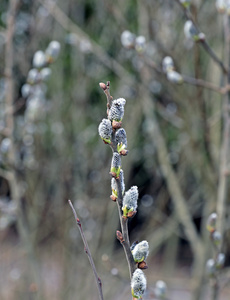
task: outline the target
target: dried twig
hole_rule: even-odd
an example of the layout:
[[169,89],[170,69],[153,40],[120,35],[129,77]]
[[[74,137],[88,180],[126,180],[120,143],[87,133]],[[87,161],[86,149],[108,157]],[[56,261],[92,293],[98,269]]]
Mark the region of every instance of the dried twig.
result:
[[68,200],[70,206],[73,212],[75,220],[81,235],[81,237],[83,241],[85,249],[85,251],[87,255],[93,271],[95,279],[96,279],[97,286],[100,300],[101,300],[105,299],[103,297],[102,288],[102,284],[101,280],[98,275],[96,269],[91,253],[86,239],[84,234],[80,220],[77,215],[76,211],[71,201],[72,200]]

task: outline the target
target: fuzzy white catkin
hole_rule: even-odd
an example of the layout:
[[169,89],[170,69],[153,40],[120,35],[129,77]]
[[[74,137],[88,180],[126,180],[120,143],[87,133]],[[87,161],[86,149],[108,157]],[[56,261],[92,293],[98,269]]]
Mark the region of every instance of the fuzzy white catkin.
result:
[[128,49],[133,47],[135,43],[136,36],[134,34],[127,30],[125,30],[121,35],[121,43],[123,47]]
[[33,57],[33,67],[36,68],[40,69],[41,68],[45,66],[46,62],[46,57],[44,52],[40,50],[38,51],[36,51]]
[[98,129],[99,135],[100,135],[102,139],[110,139],[112,134],[112,127],[111,122],[107,119],[103,119],[99,125]]
[[147,283],[145,276],[142,270],[138,269],[137,268],[133,274],[131,282],[131,286],[134,297],[135,296],[139,298],[141,298],[143,295],[146,289]]
[[114,152],[113,155],[111,165],[112,169],[113,168],[119,169],[117,168],[121,167],[121,159],[120,155],[116,152]]
[[39,79],[40,78],[40,74],[38,70],[35,68],[31,69],[30,70],[28,73],[27,78],[27,82],[31,84],[35,84]]
[[170,71],[174,69],[174,63],[172,57],[168,56],[164,57],[164,58],[162,62],[162,66],[164,73],[168,73],[166,72]]
[[135,41],[135,48],[137,52],[143,52],[145,50],[146,46],[146,38],[143,36],[138,36]]
[[124,115],[124,106],[126,102],[127,101],[123,98],[120,98],[116,100],[113,100],[111,108],[110,108],[108,116],[111,121],[115,120],[116,121],[121,121]]
[[227,9],[226,4],[226,0],[216,0],[216,8],[219,13],[225,13],[226,11],[226,7]]
[[121,144],[125,145],[125,148],[127,148],[127,139],[126,132],[124,128],[121,128],[117,130],[115,136],[115,137],[117,144],[123,143]]
[[132,186],[125,194],[123,200],[123,207],[125,207],[126,206],[128,210],[133,209],[135,212],[137,208],[138,193],[138,189],[137,186]]
[[184,29],[184,33],[186,38],[189,39],[193,39],[195,35],[196,36],[198,35],[198,31],[197,30],[193,24],[194,23],[190,20],[188,20],[185,22]]
[[225,254],[223,253],[218,253],[216,260],[216,267],[218,268],[222,268],[224,266],[225,260]]
[[165,282],[161,280],[159,280],[156,282],[155,293],[156,297],[160,298],[161,299],[165,299],[167,290],[167,286]]
[[146,260],[147,257],[149,253],[149,245],[147,241],[145,240],[141,242],[136,245],[132,251],[133,257],[136,262],[140,262],[142,260]]
[[214,259],[209,259],[206,263],[206,272],[208,276],[213,276],[215,274],[216,270],[216,264]]
[[46,67],[47,68],[42,68],[40,72],[41,78],[41,80],[46,81],[50,76],[52,72],[50,68]]
[[173,70],[168,72],[167,73],[167,78],[170,82],[174,83],[179,84],[183,83],[183,79],[182,75],[177,72]]
[[[120,173],[119,175],[121,184],[122,192],[123,194],[125,190],[124,176],[124,173],[122,169],[121,168]],[[115,178],[112,178],[111,181],[111,189],[115,191],[117,190],[117,186]]]
[[50,57],[52,60],[56,60],[59,54],[60,50],[61,46],[60,48],[60,43],[57,41],[51,41],[47,48],[45,52],[46,56],[49,60]]

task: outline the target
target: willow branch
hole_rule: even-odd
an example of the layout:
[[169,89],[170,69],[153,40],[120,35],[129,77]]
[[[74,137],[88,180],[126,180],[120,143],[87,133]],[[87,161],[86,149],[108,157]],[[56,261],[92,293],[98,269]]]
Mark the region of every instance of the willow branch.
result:
[[[206,81],[202,79],[199,79],[185,75],[181,74],[182,78],[183,78],[183,82],[192,85],[197,86],[211,90],[220,94],[225,94],[230,90],[230,86],[228,85],[227,85],[224,87],[220,87],[210,82]],[[148,57],[145,56],[144,59],[145,63],[150,67],[158,74],[164,76],[165,76],[165,74],[160,66],[157,65],[153,60]]]
[[70,206],[72,210],[76,223],[81,235],[81,237],[83,241],[85,249],[85,251],[87,255],[93,271],[95,279],[96,279],[97,286],[100,300],[103,300],[102,285],[101,279],[99,277],[97,273],[96,269],[91,253],[86,239],[84,234],[80,220],[77,215],[76,211],[71,201],[72,200],[68,200]]
[[119,214],[119,216],[121,227],[122,232],[123,240],[121,243],[124,249],[129,269],[130,277],[130,279],[132,279],[132,275],[134,272],[136,268],[132,253],[131,254],[129,237],[128,228],[128,218],[123,218],[122,208],[123,198],[121,184],[121,182],[119,178],[116,179],[118,197],[116,201],[117,203]]
[[[224,64],[222,60],[218,58],[218,57],[209,45],[205,39],[201,41],[199,41],[199,42],[207,53],[208,53],[213,60],[222,70],[224,74],[228,74],[229,70]],[[189,9],[184,7],[179,0],[175,0],[180,6],[182,8],[185,15],[187,19],[191,21],[198,32],[201,32],[198,26],[194,20],[189,10]]]

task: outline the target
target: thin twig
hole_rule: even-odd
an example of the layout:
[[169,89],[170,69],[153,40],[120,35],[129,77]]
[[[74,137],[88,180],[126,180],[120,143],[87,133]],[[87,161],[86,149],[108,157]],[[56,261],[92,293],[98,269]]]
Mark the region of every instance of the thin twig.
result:
[[132,279],[132,275],[134,272],[136,268],[135,262],[134,261],[133,256],[130,249],[130,245],[128,229],[128,218],[123,218],[122,215],[122,209],[123,197],[122,193],[121,182],[119,178],[116,179],[118,197],[117,199],[117,203],[119,214],[120,221],[122,232],[123,239],[124,241],[122,243],[128,264],[130,276],[130,279]]
[[[210,82],[200,79],[195,78],[185,75],[181,74],[182,78],[183,78],[183,82],[188,84],[205,88],[221,94],[223,94],[227,93],[230,89],[229,85],[227,85],[224,87],[220,87]],[[158,66],[153,60],[146,56],[144,58],[145,63],[153,69],[157,74],[165,76],[165,74],[160,66]]]
[[99,83],[99,85],[103,90],[107,98],[107,106],[109,110],[112,104],[113,97],[110,94],[110,90],[109,92],[110,86],[110,82],[108,81],[107,80],[107,84],[103,83]]
[[80,220],[77,215],[76,211],[71,201],[72,200],[68,200],[70,206],[73,212],[75,220],[81,235],[81,237],[83,241],[85,249],[85,251],[88,257],[90,263],[93,270],[94,275],[96,280],[99,296],[100,300],[103,300],[102,285],[101,279],[99,277],[97,273],[96,269],[91,253],[86,239],[84,234]]

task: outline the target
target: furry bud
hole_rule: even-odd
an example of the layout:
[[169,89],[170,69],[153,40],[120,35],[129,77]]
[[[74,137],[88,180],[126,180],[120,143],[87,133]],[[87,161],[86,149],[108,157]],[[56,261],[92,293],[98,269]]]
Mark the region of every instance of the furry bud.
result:
[[208,218],[207,220],[206,227],[209,232],[212,233],[216,230],[217,215],[216,213],[212,213]]
[[206,263],[206,274],[211,277],[213,277],[215,275],[216,271],[216,264],[214,259],[209,259]]
[[197,41],[198,37],[198,33],[199,34],[192,21],[191,20],[187,20],[185,23],[184,28],[184,32],[185,36],[187,39],[191,39]]
[[136,298],[141,299],[146,289],[147,282],[144,274],[142,270],[138,269],[137,268],[133,274],[131,282],[131,286],[132,296]]
[[126,217],[131,217],[133,216],[132,212],[136,212],[137,206],[138,194],[138,190],[137,186],[132,186],[125,194],[123,200],[123,206],[122,208],[123,212],[123,216]]
[[28,72],[27,79],[27,81],[28,83],[34,85],[32,84],[36,84],[40,79],[40,74],[38,70],[34,68],[32,69]]
[[47,48],[45,52],[47,62],[50,63],[54,62],[57,58],[59,54],[60,50],[60,43],[56,41],[51,41]]
[[137,52],[141,53],[145,50],[146,46],[146,38],[143,36],[138,36],[135,41],[135,48]]
[[144,241],[141,242],[136,245],[132,251],[133,256],[134,260],[134,261],[139,263],[145,260],[146,260],[147,257],[149,253],[149,247],[148,242],[144,240]]
[[167,286],[165,282],[161,280],[159,280],[156,282],[155,293],[156,297],[161,299],[165,299],[166,298]]
[[111,168],[110,172],[113,177],[118,178],[120,174],[121,163],[121,159],[120,155],[116,152],[114,152],[113,155],[111,164]]
[[223,253],[218,253],[216,260],[216,266],[218,269],[223,268],[225,261],[225,254]]
[[52,72],[50,68],[46,67],[47,68],[42,68],[40,72],[41,78],[42,81],[46,81],[50,76]]
[[170,71],[174,70],[174,64],[173,60],[170,56],[166,56],[163,60],[162,62],[162,66],[164,73],[166,73]]
[[[117,190],[117,186],[115,178],[113,178],[111,179],[111,183],[112,195],[113,199],[117,199],[118,195]],[[124,194],[125,188],[124,178],[124,174],[122,169],[120,169],[120,172],[119,177],[121,182],[122,194]]]
[[122,98],[120,98],[116,100],[113,100],[112,105],[109,111],[108,117],[112,122],[113,120],[118,122],[122,121],[122,119],[124,115],[124,106],[126,102],[126,100]]
[[127,149],[126,151],[127,146],[127,142],[126,131],[122,128],[121,128],[117,130],[115,136],[116,141],[117,145],[117,149],[118,153],[122,155],[127,154]]
[[182,75],[177,72],[173,70],[172,70],[168,72],[167,73],[167,78],[170,82],[178,84],[182,84],[183,83],[183,79]]
[[99,125],[98,130],[99,134],[103,141],[109,144],[111,143],[112,127],[111,122],[107,119],[103,119]]
[[226,7],[227,9],[226,4],[226,0],[216,0],[216,8],[219,13],[225,13],[226,11]]
[[44,52],[39,50],[40,51],[36,51],[33,57],[33,67],[40,69],[44,67],[46,64],[46,57]]
[[222,238],[222,236],[220,232],[216,231],[215,230],[212,234],[212,236],[211,236],[213,241],[216,246],[220,245]]
[[123,47],[129,49],[134,47],[135,43],[136,36],[129,31],[127,30],[125,30],[121,35],[121,43]]
[[26,98],[30,95],[31,91],[31,85],[26,83],[26,84],[23,85],[21,89],[21,93],[24,99],[25,98]]

